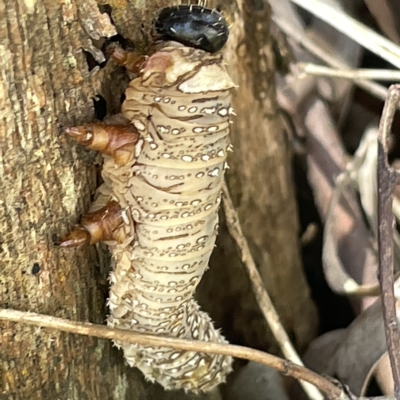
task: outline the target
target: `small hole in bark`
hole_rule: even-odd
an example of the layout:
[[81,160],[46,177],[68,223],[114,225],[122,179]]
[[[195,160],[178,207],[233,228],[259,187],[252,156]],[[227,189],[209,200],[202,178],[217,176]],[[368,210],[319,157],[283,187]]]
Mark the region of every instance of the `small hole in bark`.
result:
[[106,4],[102,5],[99,5],[99,9],[101,13],[106,13],[109,17],[113,25],[114,23],[114,22],[112,18],[112,7],[110,5]]
[[100,120],[101,121],[106,117],[107,113],[107,105],[106,101],[101,95],[97,95],[93,100],[94,107],[96,119]]
[[54,246],[59,246],[60,244],[60,238],[56,235],[58,234],[52,234],[52,242]]
[[113,49],[117,48],[121,48],[128,51],[135,51],[135,47],[134,43],[130,40],[125,38],[119,34],[116,35],[106,39],[101,47],[101,50],[106,57],[108,61],[111,57],[112,52],[113,54]]
[[34,263],[32,268],[31,271],[32,275],[35,275],[39,273],[41,269],[39,264],[38,263]]
[[98,64],[93,56],[90,52],[83,50],[83,55],[84,53],[85,57],[89,72],[91,72],[96,66],[100,66],[100,64]]

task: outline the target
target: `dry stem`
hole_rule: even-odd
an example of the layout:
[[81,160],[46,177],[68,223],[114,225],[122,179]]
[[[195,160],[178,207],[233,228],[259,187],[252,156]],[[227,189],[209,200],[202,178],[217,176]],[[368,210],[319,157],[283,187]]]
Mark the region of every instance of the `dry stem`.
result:
[[[246,239],[243,234],[239,221],[238,216],[234,208],[226,183],[224,181],[223,185],[224,207],[228,229],[240,250],[241,258],[247,270],[257,301],[264,316],[275,338],[279,345],[284,356],[293,362],[303,366],[302,362],[280,321],[280,319],[267,292],[264,287],[262,279],[259,273],[252,256]],[[323,399],[322,394],[314,387],[304,382],[300,382],[304,390],[310,399]]]
[[83,322],[71,321],[64,319],[28,312],[23,312],[10,309],[0,309],[0,320],[4,320],[22,323],[55,329],[61,331],[130,343],[148,346],[167,347],[179,350],[183,350],[209,353],[227,355],[249,360],[265,365],[269,366],[279,371],[283,374],[294,378],[303,380],[317,387],[327,395],[329,399],[336,400],[348,400],[342,389],[329,380],[311,371],[304,367],[280,358],[260,351],[245,347],[233,345],[163,337],[152,335],[146,335],[130,331],[111,328],[106,326]]
[[[281,30],[292,39],[303,46],[308,51],[332,67],[343,70],[350,68],[345,63],[335,56],[330,54],[319,46],[313,41],[308,38],[305,34],[299,34],[290,24],[285,21],[275,17],[274,20]],[[353,83],[369,93],[382,100],[385,100],[387,95],[387,89],[383,86],[371,81],[358,79]]]
[[394,393],[397,400],[400,400],[400,338],[395,307],[396,301],[394,294],[393,259],[393,239],[394,219],[392,210],[393,196],[393,192],[400,175],[397,171],[389,166],[387,157],[388,153],[388,141],[393,120],[396,109],[399,103],[400,95],[400,85],[392,85],[389,89],[387,98],[382,115],[379,128],[378,143],[378,172],[377,176],[378,184],[378,237],[379,259],[379,278],[381,286],[386,338],[394,382]]
[[292,2],[305,9],[319,18],[372,52],[376,54],[400,69],[400,47],[360,22],[351,17],[338,8],[319,0],[291,0]]
[[400,81],[400,71],[396,70],[388,69],[373,69],[369,68],[353,69],[345,69],[331,68],[315,64],[309,63],[298,63],[297,66],[300,70],[300,74],[303,73],[315,76],[320,76],[338,78],[353,80],[358,80],[363,79],[370,80],[393,81]]

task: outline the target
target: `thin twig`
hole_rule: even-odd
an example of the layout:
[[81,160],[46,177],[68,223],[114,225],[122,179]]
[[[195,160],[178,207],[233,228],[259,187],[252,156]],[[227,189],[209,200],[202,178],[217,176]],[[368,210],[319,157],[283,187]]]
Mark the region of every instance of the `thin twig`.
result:
[[386,60],[400,69],[400,47],[384,37],[376,33],[370,28],[346,14],[344,11],[339,8],[318,0],[291,0],[292,2],[305,9],[358,43],[362,46]]
[[[338,58],[330,54],[311,40],[304,34],[300,34],[289,24],[285,21],[274,16],[273,19],[280,29],[293,40],[300,44],[312,54],[325,62],[332,67],[339,69],[347,69],[350,67]],[[367,92],[382,100],[385,100],[387,95],[387,89],[381,85],[367,80],[355,80],[354,83]]]
[[392,210],[393,196],[393,192],[400,175],[397,171],[389,166],[387,157],[388,153],[388,142],[394,115],[400,99],[400,85],[392,85],[388,91],[388,95],[381,118],[378,137],[378,172],[377,176],[378,194],[378,238],[379,260],[379,278],[381,286],[386,338],[394,382],[394,393],[397,400],[400,400],[400,338],[396,314],[396,300],[394,295],[393,258],[393,242],[394,218]]
[[[279,345],[284,356],[296,364],[303,365],[303,364],[280,321],[280,319],[267,292],[264,287],[263,282],[251,254],[247,241],[244,236],[239,221],[238,216],[234,208],[226,183],[224,181],[223,186],[223,193],[224,197],[223,201],[228,229],[240,250],[242,260],[247,270],[257,301],[264,316],[275,338]],[[300,382],[305,391],[310,399],[323,399],[322,394],[314,387],[304,382]]]
[[319,76],[339,78],[353,80],[365,79],[370,80],[393,81],[400,81],[400,70],[376,69],[335,69],[323,66],[310,63],[299,63],[296,65],[300,68],[300,73],[303,73],[315,76]]
[[336,400],[347,400],[347,397],[339,387],[329,380],[311,371],[304,367],[264,352],[241,346],[172,338],[149,335],[133,332],[85,322],[79,322],[28,312],[23,312],[10,309],[0,309],[0,320],[4,320],[44,327],[54,329],[60,331],[136,344],[147,346],[166,347],[181,350],[227,355],[252,361],[269,366],[288,376],[306,381],[317,387],[328,396],[329,399]]

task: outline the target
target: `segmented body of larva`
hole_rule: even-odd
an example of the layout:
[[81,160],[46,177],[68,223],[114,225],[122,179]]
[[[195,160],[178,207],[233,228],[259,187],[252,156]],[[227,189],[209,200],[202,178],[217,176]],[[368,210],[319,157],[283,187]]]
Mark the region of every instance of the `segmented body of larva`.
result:
[[[166,43],[145,61],[140,76],[130,83],[122,109],[124,115],[134,127],[137,135],[134,146],[126,138],[118,152],[119,163],[111,150],[106,155],[102,173],[109,199],[120,203],[122,222],[118,228],[120,242],[108,241],[114,260],[114,269],[110,277],[111,285],[109,301],[110,313],[108,320],[110,326],[141,332],[221,343],[226,342],[206,313],[200,311],[193,294],[206,268],[215,243],[218,226],[218,213],[227,154],[230,149],[228,137],[231,119],[230,91],[234,85],[226,70],[222,56],[218,51],[226,41],[228,33],[226,22],[219,13],[197,6],[181,6],[164,10],[156,22],[160,34],[165,36],[170,28],[175,42]],[[166,389],[183,389],[193,391],[206,391],[224,381],[231,369],[232,357],[119,343],[128,363],[139,368],[149,380],[160,382]],[[215,43],[214,54],[202,49],[203,36],[185,37],[184,44],[176,43],[178,26],[166,21],[178,21],[181,25],[190,10],[196,19],[203,22],[201,29],[206,33],[211,24],[218,29],[215,39],[206,38],[207,45]],[[130,157],[121,156],[129,146]],[[196,49],[191,45],[193,40],[197,43]]]

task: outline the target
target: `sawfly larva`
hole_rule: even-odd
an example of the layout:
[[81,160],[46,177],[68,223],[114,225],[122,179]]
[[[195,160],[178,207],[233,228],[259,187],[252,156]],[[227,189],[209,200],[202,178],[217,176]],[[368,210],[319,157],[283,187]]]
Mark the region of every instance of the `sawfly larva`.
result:
[[[118,48],[112,57],[132,71],[140,72],[139,77],[132,80],[127,90],[122,112],[128,123],[120,125],[94,124],[66,129],[68,135],[88,148],[99,151],[105,156],[102,174],[104,181],[92,212],[83,218],[80,226],[61,242],[62,247],[76,247],[86,243],[107,242],[113,255],[113,271],[110,276],[111,285],[109,301],[110,315],[107,322],[110,326],[139,332],[221,343],[226,342],[206,313],[202,312],[193,297],[194,291],[207,267],[217,234],[219,207],[227,153],[230,149],[228,137],[232,114],[230,90],[235,86],[226,70],[220,50],[227,41],[229,32],[225,18],[217,11],[194,5],[182,5],[163,9],[155,21],[155,27],[160,38],[155,52],[148,57],[134,55]],[[128,364],[139,368],[149,380],[156,381],[168,389],[184,389],[188,391],[208,391],[223,381],[231,369],[232,357],[116,342],[122,348]]]

